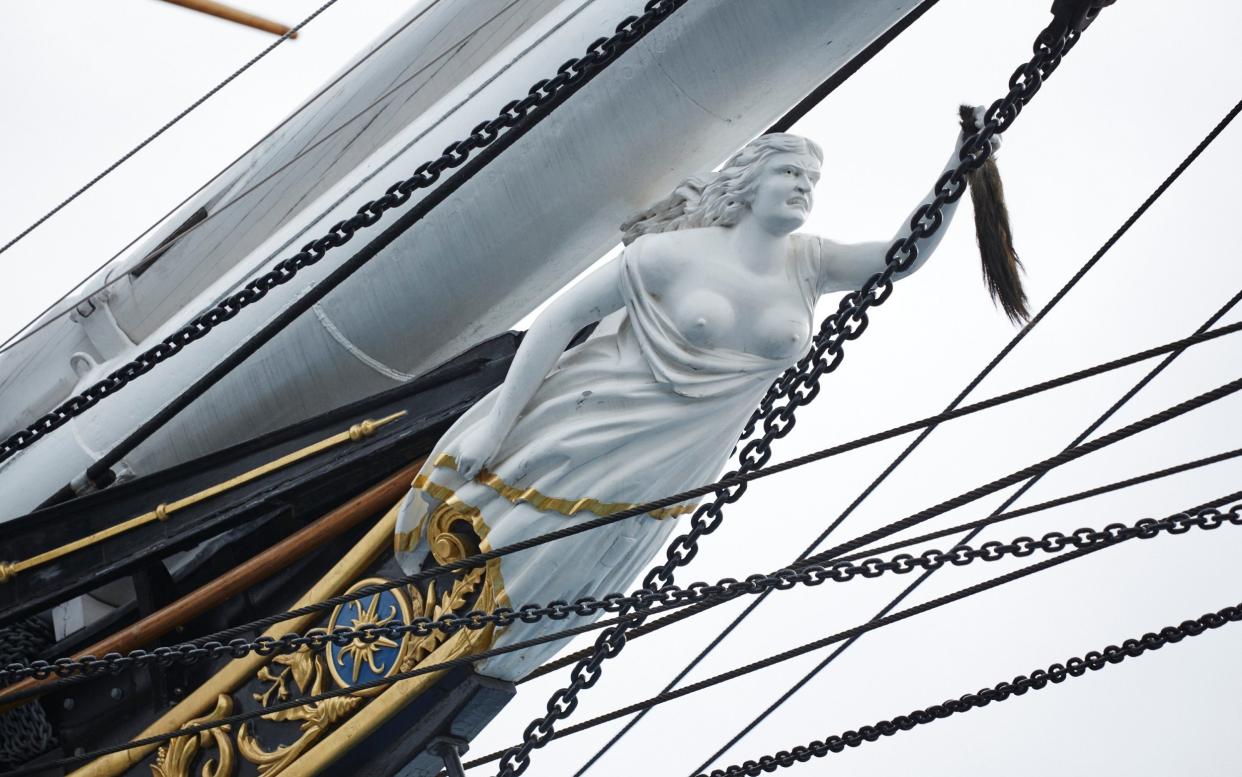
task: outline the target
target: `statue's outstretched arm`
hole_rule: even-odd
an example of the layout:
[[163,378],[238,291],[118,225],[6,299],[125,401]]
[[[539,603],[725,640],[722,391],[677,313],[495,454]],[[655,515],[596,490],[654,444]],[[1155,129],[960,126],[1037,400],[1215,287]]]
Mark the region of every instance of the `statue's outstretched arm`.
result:
[[[857,289],[870,277],[885,268],[887,252],[894,241],[908,232],[910,221],[919,206],[935,198],[934,189],[916,206],[902,223],[893,238],[887,242],[841,243],[822,237],[818,238],[820,250],[820,267],[819,294]],[[935,251],[953,218],[959,200],[943,206],[944,225],[930,237],[920,241],[918,256],[909,269],[894,275],[894,279],[899,279],[913,273],[923,265]],[[944,166],[945,173],[957,165],[964,136],[959,134],[952,153]]]
[[517,419],[575,334],[584,327],[621,308],[623,303],[620,291],[621,264],[619,256],[594,271],[551,303],[535,320],[526,333],[500,389],[490,415],[461,436],[453,449],[444,451],[457,459],[459,474],[466,478],[472,478],[495,453]]

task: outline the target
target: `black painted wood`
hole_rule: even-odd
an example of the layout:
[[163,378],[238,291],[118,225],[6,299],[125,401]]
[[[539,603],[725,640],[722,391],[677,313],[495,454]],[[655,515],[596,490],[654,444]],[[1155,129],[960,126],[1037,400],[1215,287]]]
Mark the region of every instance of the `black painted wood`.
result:
[[240,474],[362,421],[406,409],[408,417],[382,428],[369,440],[346,444],[175,514],[166,522],[154,522],[20,574],[0,587],[0,626],[52,606],[214,538],[219,540],[212,553],[240,563],[264,543],[274,542],[375,483],[427,451],[454,419],[502,381],[519,340],[517,334],[509,333],[486,342],[427,374],[402,386],[193,461],[39,511],[4,524],[0,532],[0,559],[17,560],[58,546]]

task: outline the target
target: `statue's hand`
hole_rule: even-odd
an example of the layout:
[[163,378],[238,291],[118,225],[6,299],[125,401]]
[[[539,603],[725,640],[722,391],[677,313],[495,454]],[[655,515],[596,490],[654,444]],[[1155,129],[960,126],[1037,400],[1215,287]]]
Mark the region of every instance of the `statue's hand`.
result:
[[493,418],[484,418],[461,436],[455,447],[447,452],[454,456],[457,463],[457,470],[462,479],[471,480],[493,458],[504,436]]
[[[973,112],[973,127],[976,128],[983,126],[985,120],[986,106],[974,106],[972,110]],[[995,156],[1003,143],[1000,134],[993,134],[989,139],[989,143],[992,155]],[[973,131],[963,127],[961,134],[959,136],[958,142],[959,148]]]

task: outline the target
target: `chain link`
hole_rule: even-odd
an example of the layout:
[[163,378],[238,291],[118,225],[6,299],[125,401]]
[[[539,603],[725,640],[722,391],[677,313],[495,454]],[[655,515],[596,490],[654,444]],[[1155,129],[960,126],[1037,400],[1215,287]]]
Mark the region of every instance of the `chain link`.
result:
[[1242,605],[1234,605],[1173,626],[1094,651],[1034,671],[960,697],[889,719],[780,752],[699,775],[699,777],[753,777],[834,753],[923,725],[931,722],[1043,689],[1048,686],[1104,668],[1201,634],[1229,623],[1242,621]]
[[300,271],[316,264],[330,251],[349,242],[357,232],[375,225],[387,211],[404,205],[415,191],[433,186],[445,172],[466,163],[473,151],[490,146],[498,137],[557,100],[565,89],[573,87],[620,56],[621,54],[688,0],[651,0],[641,16],[631,16],[619,24],[613,36],[593,41],[583,56],[563,62],[553,78],[536,81],[525,98],[508,102],[494,119],[477,124],[466,138],[451,143],[438,158],[418,165],[411,177],[392,184],[384,195],[361,206],[353,217],[335,223],[325,235],[304,245],[298,253],[277,263],[270,271],[249,281],[245,286],[129,362],[0,443],[0,463],[28,447],[173,356],[273,290],[291,281]]
[[[166,666],[226,658],[240,658],[251,653],[266,656],[296,652],[304,647],[317,651],[331,644],[345,646],[357,639],[368,644],[382,638],[399,640],[408,634],[419,638],[441,630],[450,635],[461,629],[479,630],[491,625],[503,628],[518,622],[527,623],[606,613],[619,614],[632,609],[667,608],[730,600],[742,596],[831,582],[846,583],[860,578],[873,579],[889,573],[903,575],[918,570],[934,570],[946,565],[963,566],[977,561],[994,562],[1009,557],[1024,558],[1038,551],[1052,553],[1111,544],[1133,538],[1150,539],[1163,533],[1181,535],[1193,528],[1213,530],[1225,524],[1242,527],[1242,502],[1225,511],[1213,508],[1156,519],[1142,519],[1131,525],[1114,523],[1097,530],[1086,526],[1068,534],[1049,532],[1039,539],[1023,536],[1006,543],[991,541],[977,547],[957,546],[947,551],[932,549],[917,555],[903,553],[886,558],[871,558],[859,562],[843,561],[826,565],[813,564],[784,568],[768,574],[754,574],[741,581],[727,577],[713,584],[697,582],[684,587],[670,586],[658,590],[643,588],[628,595],[614,593],[598,598],[584,597],[572,603],[558,600],[545,605],[529,604],[519,607],[445,615],[436,619],[421,617],[404,624],[344,627],[244,641],[193,643],[120,653],[8,665],[0,673],[0,682],[9,683],[21,679],[113,674],[147,665]],[[580,675],[583,687],[589,687],[597,680],[603,659],[594,657]]]
[[[821,377],[835,370],[843,359],[845,343],[861,336],[869,324],[867,310],[886,301],[892,295],[894,275],[909,268],[919,256],[918,243],[934,234],[943,224],[943,206],[959,199],[966,191],[966,174],[982,165],[992,153],[989,139],[1005,131],[1078,39],[1079,32],[1054,24],[1038,34],[1031,59],[1016,69],[1009,81],[1010,91],[987,108],[981,128],[963,141],[957,166],[943,174],[935,185],[933,199],[918,209],[911,220],[909,233],[893,242],[886,254],[886,267],[841,300],[837,311],[823,322],[807,354],[775,381],[744,428],[741,438],[738,469],[727,474],[725,478],[763,467],[771,459],[771,443],[789,434],[795,425],[795,411],[818,396]],[[531,752],[549,740],[557,720],[566,718],[577,705],[577,693],[599,681],[602,661],[619,653],[625,644],[628,632],[644,624],[642,615],[603,630],[594,642],[592,655],[579,661],[571,670],[569,684],[553,693],[546,706],[546,714],[526,726],[523,743],[504,754],[498,777],[518,777],[529,767]],[[715,531],[723,520],[722,506],[738,501],[746,490],[746,482],[718,492],[715,499],[700,506],[690,518],[690,530],[672,541],[663,563],[651,569],[644,578],[643,587],[653,589],[672,585],[676,569],[689,563],[698,554],[700,538]],[[762,436],[746,442],[762,428]]]

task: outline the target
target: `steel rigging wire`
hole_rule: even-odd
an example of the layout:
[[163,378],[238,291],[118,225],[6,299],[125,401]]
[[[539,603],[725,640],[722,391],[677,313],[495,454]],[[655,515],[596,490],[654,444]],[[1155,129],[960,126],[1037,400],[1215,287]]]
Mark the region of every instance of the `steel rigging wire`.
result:
[[[851,645],[852,641],[842,644],[740,731],[697,769],[701,771],[736,743],[789,698],[808,683]],[[1085,440],[1105,423],[1179,356],[1180,352],[1174,351],[1158,364],[1073,440],[1063,453],[1082,447]],[[1033,477],[1002,502],[989,517],[996,517],[1006,510],[1041,479],[1046,472],[1033,473]],[[1242,299],[1240,291],[1202,324],[1196,333],[1205,332],[1218,321]],[[876,617],[881,617],[899,604],[931,575],[930,571],[914,581],[878,613]],[[847,552],[857,546],[854,541],[840,545],[833,549],[810,559]],[[982,523],[972,528],[960,542],[971,542],[988,524]],[[1103,440],[1112,435],[1104,435],[1093,442]],[[874,536],[877,532],[871,532],[867,537]]]
[[[855,632],[871,630],[960,600],[1057,565],[1133,539],[1151,539],[1160,535],[1179,536],[1194,528],[1211,531],[1225,525],[1242,526],[1242,503],[1225,513],[1212,509],[1199,510],[1196,515],[1178,514],[1159,520],[1143,519],[1130,526],[1111,524],[1103,530],[1081,529],[1069,535],[1051,533],[1038,542],[1024,536],[1008,546],[928,552],[914,562],[907,556],[865,565],[834,565],[834,569],[783,569],[766,576],[752,576],[741,582],[726,578],[714,587],[697,583],[682,589],[674,587],[658,593],[641,588],[643,598],[651,602],[682,597],[736,596],[765,589],[787,590],[798,584],[815,585],[832,580],[844,582],[862,577],[871,579],[890,571],[901,575],[919,566],[966,565],[976,560],[997,561],[1007,556],[1024,557],[1038,550],[1058,553],[1072,546],[1072,551],[972,586],[896,614],[883,622],[872,621],[825,639],[838,641]],[[120,751],[147,746],[288,709],[391,684],[415,676],[458,666],[470,665],[485,658],[560,639],[605,625],[594,623],[472,655],[270,705],[266,707],[103,748],[93,752],[3,773],[0,777],[15,777],[52,768],[68,766]],[[666,698],[651,699],[643,704],[658,704],[763,668],[814,649],[826,640],[821,640],[678,690]],[[479,612],[439,619],[459,623],[459,627],[482,628],[488,623]],[[376,625],[364,630],[377,635],[396,634],[413,628]],[[557,609],[561,618],[574,614],[580,605],[558,603],[541,609]],[[601,717],[558,733],[560,737],[606,721]],[[307,637],[325,645],[332,635],[322,632]],[[1217,504],[1239,500],[1242,491],[1212,501]],[[619,602],[620,597],[609,595],[598,600],[584,600],[603,604]],[[634,617],[623,613],[612,621],[619,622]],[[731,589],[725,595],[714,589]],[[510,620],[520,619],[510,610]],[[335,629],[333,636],[346,632]]]
[[[874,619],[832,635],[708,678],[672,691],[668,691],[566,728],[550,735],[549,740],[559,739],[697,692],[806,654],[835,643],[854,639],[862,634],[1031,575],[1134,538],[1132,534],[1127,534],[1127,538],[1102,545],[1080,547],[1064,555],[1045,560],[878,619]],[[1234,525],[1242,525],[1242,505],[1235,505],[1226,516],[1211,507],[1196,511],[1196,516],[1181,514],[1163,520],[1185,521],[1194,526],[1205,521],[1204,526],[1218,527],[1226,521]],[[468,762],[465,767],[470,768],[497,760],[507,751],[502,750]],[[1242,491],[1214,500],[1208,504],[1219,504],[1236,501]],[[1179,525],[1175,533],[1183,533]],[[1032,543],[1031,538],[1021,538]]]
[[1095,671],[1179,642],[1242,619],[1242,604],[1226,607],[1180,624],[1125,640],[1120,646],[1114,645],[1035,670],[1028,676],[1024,675],[926,708],[868,725],[785,751],[705,774],[698,777],[725,777],[754,776],[834,753],[904,731],[945,718],[1046,688],[1049,683],[1058,684],[1070,678],[1083,676],[1088,670]]
[[[99,659],[89,656],[51,661],[36,660],[27,666],[13,665],[0,669],[0,682],[9,682],[17,679],[59,677],[51,686],[37,686],[25,690],[0,693],[0,708],[33,697],[59,692],[70,686],[93,679],[101,667],[107,667],[109,675],[155,662],[164,665],[195,662],[212,653],[208,646],[219,641],[206,637],[192,643],[148,651],[139,648],[123,656],[112,654]],[[833,559],[833,563],[857,561],[876,554],[902,549],[958,533],[979,526],[990,525],[1043,511],[1242,456],[1240,448],[1125,479],[1023,508]],[[297,648],[296,644],[262,638],[253,642],[234,640],[227,644],[228,655],[236,658],[255,651],[284,653]],[[577,658],[576,654],[548,663],[521,680],[519,684],[546,674]],[[701,611],[698,604],[651,624],[652,631]],[[1192,508],[1197,510],[1214,504],[1209,503]],[[348,633],[337,629],[334,633]]]
[[1014,510],[1005,512],[880,546],[870,548],[835,558],[834,561],[853,561],[873,555],[911,547],[978,528],[990,526],[1013,519],[1045,511],[1068,504],[1179,474],[1242,456],[1242,447],[1212,455],[1137,476]]
[[[1217,138],[1242,110],[1242,99],[1225,115],[1145,199],[1100,247],[1038,312],[957,395],[942,412],[952,413],[1086,275]],[[928,426],[897,455],[885,468],[803,552],[802,557],[809,555],[877,489],[936,428],[936,423]],[[765,596],[761,596],[751,602],[666,684],[664,690],[671,690],[681,681],[763,603]],[[598,749],[573,776],[580,777],[634,727],[645,716],[645,711],[631,720]]]
[[[1090,441],[1068,447],[1060,453],[955,497],[872,531],[858,538],[816,555],[800,557],[792,566],[835,560],[865,545],[906,529],[1027,479],[1040,477],[1058,466],[1123,440],[1224,397],[1242,390],[1242,377]],[[638,633],[647,633],[715,606],[710,602],[693,606],[642,629]],[[557,660],[532,673],[532,677],[562,667],[564,661],[571,661],[590,654],[590,649]],[[928,575],[924,575],[885,609],[889,611]],[[1011,504],[1015,495],[988,518],[999,519],[999,514]],[[1029,488],[1030,483],[1017,493],[1017,497]]]
[[[1038,468],[1049,468],[1137,433],[1242,388],[1242,379],[1239,379],[1083,445],[1077,450],[1052,458],[981,488],[935,506],[867,535],[867,539],[892,533],[939,514],[1001,487],[1004,483],[1025,477]],[[1049,567],[1104,546],[1094,547],[1080,547],[1066,556],[1050,560],[961,591],[956,594],[909,608],[898,613],[874,619],[858,627],[763,660],[704,682],[713,684],[772,665],[843,640],[851,641],[867,631],[928,610]],[[708,685],[697,683],[669,693],[563,730],[559,734],[550,732],[546,741],[624,716],[649,706],[694,692]],[[303,642],[329,639],[328,635],[321,632],[311,635],[288,635],[280,640],[269,639],[264,642],[264,653],[289,652]],[[494,622],[497,617],[513,618],[512,611],[500,616],[494,614],[490,616],[469,614],[463,619],[468,623]],[[229,654],[229,646],[216,643],[211,650],[200,649],[200,658]],[[635,620],[631,607],[627,605],[620,608],[620,615],[607,626]],[[157,738],[149,738],[95,753],[99,755],[155,742]],[[1230,522],[1242,526],[1242,504],[1232,509]],[[1055,532],[1045,536],[1044,542],[1049,542],[1054,535],[1060,538],[1055,544],[1056,549],[1063,549],[1065,536]],[[304,698],[300,703],[307,703],[340,694],[330,691],[327,695]],[[487,657],[494,653],[482,653],[460,660],[471,662]],[[1220,498],[1216,503],[1235,500],[1242,496],[1241,492]],[[166,736],[176,736],[201,730],[193,727]],[[406,673],[387,678],[389,683],[413,675]],[[442,668],[438,666],[411,670],[416,674]],[[802,561],[794,565],[794,569],[805,569],[813,563]],[[159,658],[171,656],[174,651],[170,649],[161,649]],[[541,642],[529,641],[518,646],[510,646],[509,651]],[[855,543],[846,543],[839,547],[841,553],[850,550]],[[1020,542],[1027,548],[1033,543],[1028,538],[1020,538]],[[836,550],[820,555],[830,562]],[[906,564],[894,571],[910,571],[914,566]],[[1205,525],[1200,528],[1216,528],[1221,524],[1218,516],[1214,525]],[[661,592],[644,589],[649,596],[659,597]],[[365,684],[345,689],[345,693],[369,686]],[[574,605],[564,605],[563,609],[570,615],[574,610]],[[563,632],[550,638],[563,638],[571,632]],[[1202,511],[1197,519],[1202,522],[1206,513]],[[582,628],[582,632],[592,629],[593,624]],[[272,712],[276,707],[268,707],[262,712]],[[227,723],[233,719],[226,719],[215,724]],[[108,656],[102,662],[111,663]],[[693,586],[680,590],[694,590]],[[1183,529],[1172,533],[1183,533]],[[645,602],[654,601],[646,597]]]
[[[105,668],[109,676],[153,663],[164,665],[199,662],[220,652],[207,647],[213,641],[205,637],[192,644],[152,650],[137,649],[124,655],[110,654],[98,659],[85,654],[75,659],[34,660],[28,665],[12,664],[0,670],[0,683],[27,678],[58,678],[55,683],[22,690],[8,690],[0,694],[0,708],[42,695],[57,693],[80,683],[94,679]],[[980,526],[988,526],[1109,493],[1242,456],[1242,447],[1136,476],[997,515],[904,540],[833,559],[833,565],[866,559],[871,556],[918,545]],[[302,644],[293,640],[260,638],[254,642],[238,639],[222,646],[233,659],[254,651],[269,654],[293,652]],[[703,611],[703,604],[696,604],[652,624],[652,631]],[[521,684],[561,667],[572,655],[544,665],[517,682]],[[334,629],[333,634],[354,634],[350,629]],[[1206,503],[1191,509],[1199,510],[1216,503]],[[598,622],[593,628],[608,626],[606,622]],[[724,602],[707,602],[707,607]]]
[[[569,526],[563,529],[402,577],[364,587],[353,592],[253,621],[171,648],[161,648],[158,652],[162,661],[177,661],[177,652],[196,656],[204,645],[221,642],[292,618],[319,612],[390,589],[423,581],[443,573],[481,566],[485,562],[565,537],[587,531],[718,490],[787,471],[878,440],[887,439],[931,423],[945,420],[945,413],[937,416],[815,452],[788,461],[635,507],[620,513]],[[957,417],[1129,364],[1197,342],[1201,342],[1242,330],[1242,321],[1235,324],[1141,352],[955,410],[951,415]],[[1157,414],[1117,432],[1110,439],[1095,441],[1093,450],[1105,446],[1214,400],[1228,391],[1225,386]],[[1229,458],[1229,452],[1124,481],[1123,485],[1132,485]],[[1061,504],[1122,487],[1118,483],[1056,500]],[[122,663],[134,666],[135,657],[148,655],[146,650],[136,650]],[[978,497],[971,492],[956,499],[961,504]],[[14,679],[16,675],[0,671],[0,679]],[[1057,465],[1044,462],[1033,466],[1050,468]],[[63,677],[68,674],[62,667],[56,673]],[[8,701],[10,697],[0,695],[0,703]],[[1074,452],[1073,458],[1091,451]]]
[[339,0],[328,0],[223,80],[217,84],[133,148],[128,151],[72,194],[0,247],[0,254],[6,251],[117,168],[254,65],[337,2]]
[[[1188,471],[1242,455],[1242,449],[1236,449],[1062,497],[996,516],[934,532],[836,559],[833,564],[857,561],[875,555],[909,547],[957,533],[981,524],[990,525]],[[79,657],[76,661],[60,660],[53,662],[32,661],[28,666],[12,665],[0,671],[0,682],[7,682],[22,677],[58,677],[51,684],[0,693],[0,709],[37,697],[64,692],[69,688],[96,678],[87,657]],[[162,666],[177,663],[191,663],[190,654],[175,652],[176,648],[165,652],[138,650],[124,656],[125,664],[109,662],[107,655],[101,661],[108,669],[108,676],[155,661]],[[286,643],[256,642],[239,641],[229,643],[229,655],[238,657],[254,650],[272,651],[275,644],[281,647],[274,652],[288,652]],[[651,625],[653,630],[694,612],[695,607],[690,606]],[[534,679],[558,668],[556,661],[550,662],[521,680],[518,684]],[[589,629],[577,628],[572,633],[582,633],[611,625],[616,619],[595,622]],[[332,634],[349,634],[355,630],[333,629]],[[1214,501],[1191,508],[1197,510],[1213,506]],[[558,637],[572,636],[566,632],[559,632]],[[764,590],[756,595],[766,596],[768,592]]]
[[[902,549],[967,531],[978,526],[988,526],[1062,506],[1218,463],[1242,456],[1242,448],[1238,448],[1067,495],[1026,507],[998,514],[903,540],[841,556],[833,561],[854,561],[870,555]],[[548,662],[520,680],[519,684],[538,678],[572,663],[588,653],[584,651],[578,651]],[[704,609],[696,606],[675,614],[664,617],[631,635],[633,639],[648,634],[696,614]]]
[[[1142,533],[1148,525],[1157,527],[1151,536],[1167,530],[1175,534],[1180,515],[1164,519],[1169,525],[1146,518],[1132,527],[1112,523],[1104,530],[1081,528],[1068,536],[1052,531],[1038,541],[1022,536],[1007,545],[993,541],[978,549],[958,545],[947,552],[931,549],[917,558],[904,553],[887,560],[872,556],[857,564],[847,559],[833,559],[830,566],[801,564],[782,568],[767,575],[752,574],[740,582],[728,577],[714,584],[696,583],[684,588],[674,586],[656,591],[641,588],[630,594],[612,593],[599,597],[585,596],[570,603],[558,600],[545,605],[527,604],[516,609],[501,606],[490,612],[472,610],[463,614],[450,613],[437,617],[417,617],[408,622],[313,629],[304,634],[290,633],[278,639],[264,636],[253,642],[214,643],[188,652],[170,648],[74,659],[59,659],[54,662],[36,660],[27,665],[9,664],[2,673],[5,680],[34,678],[40,680],[56,676],[74,679],[114,675],[123,670],[155,665],[162,666],[223,658],[240,658],[250,653],[268,656],[309,648],[316,651],[331,644],[347,644],[356,638],[371,642],[380,637],[427,636],[437,631],[452,634],[463,628],[477,630],[493,625],[503,627],[515,624],[616,612],[636,601],[671,608],[708,601],[727,601],[740,596],[785,589],[796,584],[815,585],[830,581],[845,583],[861,578],[875,578],[889,571],[904,575],[915,568],[938,568],[948,562],[960,567],[976,560],[997,561],[1008,555],[1024,557],[1039,549],[1056,554],[1071,544],[1077,548],[1118,539],[1127,532]],[[54,688],[32,689],[0,695],[0,706],[6,706]],[[1199,510],[1242,496],[1240,491],[1192,509]],[[483,660],[479,654],[471,660]]]

